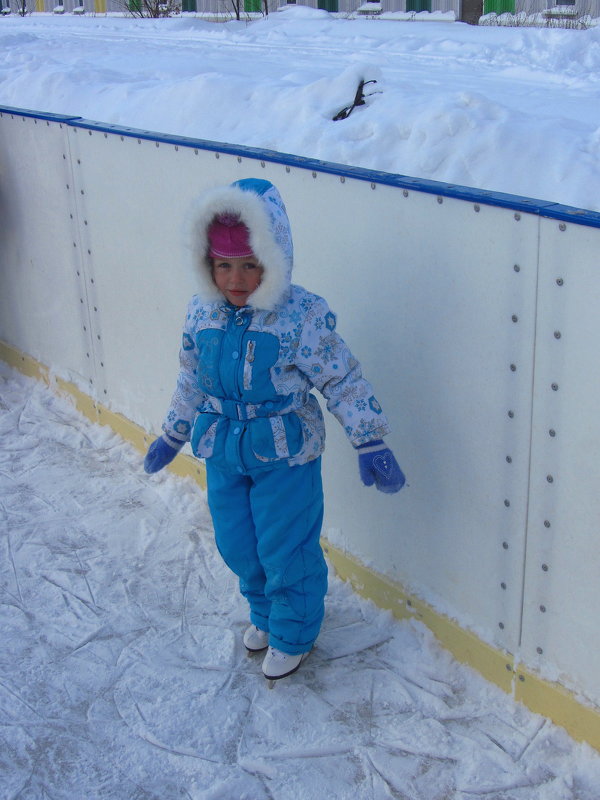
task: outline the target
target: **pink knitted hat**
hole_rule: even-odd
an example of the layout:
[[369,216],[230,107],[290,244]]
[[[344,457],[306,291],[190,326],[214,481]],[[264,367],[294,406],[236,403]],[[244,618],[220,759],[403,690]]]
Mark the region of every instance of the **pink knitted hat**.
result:
[[237,216],[227,213],[216,216],[208,229],[209,250],[208,257],[227,258],[240,258],[254,255],[249,240],[249,230],[245,224],[241,222]]

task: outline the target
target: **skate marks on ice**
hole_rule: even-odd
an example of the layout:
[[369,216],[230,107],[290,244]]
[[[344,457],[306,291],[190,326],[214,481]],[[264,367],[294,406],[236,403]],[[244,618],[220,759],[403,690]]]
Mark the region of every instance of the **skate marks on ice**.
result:
[[[375,644],[380,613],[355,603],[356,620],[338,625],[336,609],[331,609],[323,639],[329,638],[327,654],[318,645],[297,674],[268,693],[259,688],[253,700],[240,749],[240,765],[266,778],[273,797],[317,798],[325,785],[328,796],[348,798],[416,798],[424,800],[481,797],[502,800],[539,797],[539,786],[563,781],[536,756],[527,764],[520,758],[539,738],[542,754],[551,742],[542,720],[512,706],[503,707],[494,690],[481,706],[481,698],[469,699],[467,681],[477,677],[452,665],[431,641],[431,653],[419,654],[419,635],[427,641],[427,633],[407,626],[405,631],[389,638],[390,621],[378,635],[389,641]],[[331,661],[331,640],[351,629],[357,635],[359,650]],[[344,596],[344,617],[356,599],[346,595],[346,587],[336,586],[333,594]],[[578,796],[558,793],[556,797]],[[414,651],[406,664],[407,652]],[[412,659],[423,654],[421,662]],[[487,693],[484,682],[479,688]]]
[[145,476],[139,455],[106,429],[88,424],[68,404],[35,383],[0,367],[0,756],[0,796],[16,800],[159,800],[270,800],[331,798],[437,800],[597,800],[600,783],[600,758],[539,717],[530,714],[449,657],[422,626],[399,622],[353,595],[347,586],[332,578],[324,629],[315,648],[298,672],[269,691],[260,671],[261,656],[247,657],[241,638],[248,616],[235,581],[215,551],[204,499],[196,486],[168,475]]

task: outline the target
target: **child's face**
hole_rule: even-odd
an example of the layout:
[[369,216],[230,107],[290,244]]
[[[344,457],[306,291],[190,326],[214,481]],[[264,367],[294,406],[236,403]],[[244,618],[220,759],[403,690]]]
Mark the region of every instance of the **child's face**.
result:
[[248,298],[260,284],[263,272],[263,268],[254,256],[239,258],[212,258],[212,277],[216,285],[231,304],[240,307],[246,305]]

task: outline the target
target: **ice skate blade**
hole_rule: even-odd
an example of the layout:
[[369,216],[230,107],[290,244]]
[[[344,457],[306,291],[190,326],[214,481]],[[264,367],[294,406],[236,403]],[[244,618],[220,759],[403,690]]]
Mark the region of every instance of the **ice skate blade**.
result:
[[275,686],[276,682],[275,680],[271,679],[267,679],[267,686],[269,690],[273,690]]

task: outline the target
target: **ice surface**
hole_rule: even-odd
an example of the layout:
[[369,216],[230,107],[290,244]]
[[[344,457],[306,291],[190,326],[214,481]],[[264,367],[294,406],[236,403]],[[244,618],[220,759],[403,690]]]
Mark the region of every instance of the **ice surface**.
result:
[[[600,26],[584,31],[470,26],[461,23],[344,19],[298,5],[254,22],[212,23],[189,16],[162,20],[43,15],[3,18],[0,33],[0,104],[73,115],[155,131],[257,147],[395,173],[494,190],[599,210],[600,160]],[[346,120],[334,122],[331,117],[353,102],[359,80],[378,80],[365,88],[368,98]]]
[[190,482],[163,473],[145,476],[139,454],[110,431],[83,420],[67,400],[0,364],[0,795],[3,800],[274,800],[385,800],[596,800],[600,794],[600,756],[539,716],[530,713],[440,649],[430,633],[418,623],[401,623],[354,595],[348,586],[332,576],[323,631],[317,646],[299,672],[269,691],[260,672],[260,657],[247,657],[241,639],[248,615],[234,580],[215,550],[204,495]]

